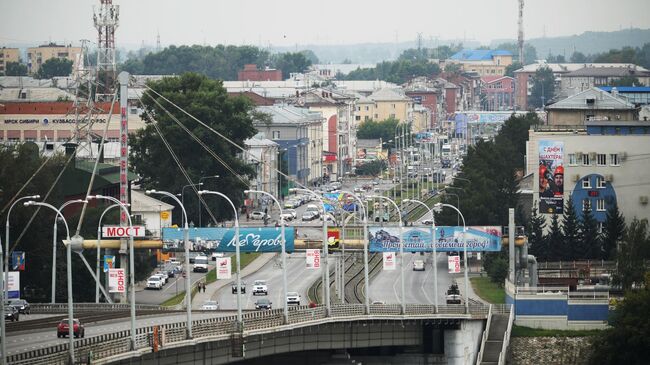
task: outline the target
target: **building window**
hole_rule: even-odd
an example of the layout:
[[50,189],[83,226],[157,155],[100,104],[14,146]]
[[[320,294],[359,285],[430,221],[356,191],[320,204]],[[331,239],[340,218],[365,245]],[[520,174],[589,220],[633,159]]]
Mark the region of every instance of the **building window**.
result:
[[597,204],[596,210],[599,211],[604,211],[606,210],[605,205],[605,200],[603,199],[598,199],[596,200]]
[[374,115],[375,119],[378,119],[379,117],[377,113]]
[[597,157],[597,165],[600,166],[605,166],[606,164],[606,154],[598,154]]
[[280,139],[280,131],[272,131],[272,139]]
[[619,161],[619,157],[618,154],[611,154],[609,155],[610,161],[610,165],[613,166],[618,166],[620,165]]
[[582,187],[586,189],[592,188],[591,187],[590,181],[589,177],[584,177],[582,180]]
[[394,104],[391,104],[392,109],[395,109],[396,108],[396,104],[392,103]]
[[596,179],[596,187],[599,188],[604,188],[606,187],[606,183],[605,179],[601,176],[598,176]]
[[569,165],[574,166],[578,164],[577,162],[576,155],[574,154],[569,154]]
[[356,121],[360,121],[361,120],[361,116],[357,115],[356,114],[355,119]]
[[396,114],[392,113],[394,114],[390,114],[389,117],[394,119],[396,116]]
[[588,211],[592,208],[591,207],[590,199],[586,198],[582,200],[583,211]]
[[582,156],[582,164],[583,166],[587,166],[590,165],[590,161],[589,154],[585,153],[583,153]]
[[365,110],[368,111],[369,111],[369,106],[365,106]]
[[368,116],[364,116],[364,121],[369,121],[370,119],[370,117]]
[[357,106],[356,109],[357,111],[361,111],[361,107],[359,106]]

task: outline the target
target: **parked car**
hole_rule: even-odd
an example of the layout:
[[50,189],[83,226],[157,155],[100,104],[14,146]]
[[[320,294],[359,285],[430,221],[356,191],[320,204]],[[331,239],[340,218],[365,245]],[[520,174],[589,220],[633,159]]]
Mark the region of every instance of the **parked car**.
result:
[[262,220],[266,218],[267,214],[261,211],[253,211],[250,215],[250,219],[257,220]]
[[297,213],[295,209],[285,209],[284,212],[286,213],[290,213],[292,215],[293,219],[296,219],[297,217]]
[[6,306],[4,310],[5,321],[6,320],[11,320],[12,322],[17,321],[19,321],[19,317],[20,315],[19,311],[15,308],[11,306]]
[[[65,337],[69,335],[69,319],[62,319],[57,326],[57,337]],[[85,335],[85,330],[84,326],[80,323],[79,319],[73,319],[73,333],[75,338],[79,338],[80,336],[82,339]]]
[[266,295],[268,294],[268,289],[265,280],[256,280],[253,285],[253,287],[252,294],[255,295],[259,294]]
[[289,292],[288,291],[286,301],[287,299],[287,305],[296,304],[296,305],[300,305],[301,296],[296,292]]
[[26,300],[22,299],[15,299],[10,301],[9,306],[10,306],[16,309],[21,314],[30,314],[30,305]]
[[[237,286],[236,282],[232,282],[231,285],[232,294],[236,294],[237,292]],[[246,292],[246,283],[243,281],[241,281],[241,287],[240,285],[241,293],[245,294]]]
[[307,211],[303,213],[302,217],[302,221],[311,221],[318,218],[319,214],[316,212],[311,211]]
[[294,219],[294,217],[292,213],[284,211],[280,216],[282,218],[286,221],[290,221]]
[[413,263],[413,271],[425,271],[425,265],[423,260],[415,260]]
[[158,289],[158,290],[162,289],[163,285],[163,281],[162,277],[155,275],[153,276],[152,276],[147,280],[147,284],[146,288],[149,289]]
[[219,308],[219,304],[217,301],[213,301],[209,300],[207,302],[206,300],[202,306],[201,305],[201,310],[218,310]]
[[272,303],[269,299],[265,298],[259,298],[255,303],[255,305],[256,309],[261,310],[271,310],[272,308]]

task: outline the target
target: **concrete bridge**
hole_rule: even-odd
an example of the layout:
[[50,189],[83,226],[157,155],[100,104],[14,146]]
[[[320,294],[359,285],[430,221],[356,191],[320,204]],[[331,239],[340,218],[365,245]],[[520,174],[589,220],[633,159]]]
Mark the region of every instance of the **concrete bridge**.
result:
[[[242,328],[237,328],[236,316],[219,316],[193,321],[193,339],[187,339],[185,322],[138,328],[135,350],[130,347],[130,331],[123,331],[75,340],[76,358],[78,362],[97,364],[221,364],[237,362],[251,365],[280,355],[282,363],[304,364],[306,353],[317,351],[343,354],[352,351],[365,349],[367,354],[376,354],[377,349],[392,349],[392,354],[403,359],[403,363],[412,363],[415,356],[419,363],[478,364],[503,363],[513,317],[510,306],[472,304],[466,314],[464,305],[439,305],[407,304],[405,313],[401,313],[400,305],[372,304],[368,315],[363,304],[332,305],[329,316],[323,306],[312,308],[304,306],[292,308],[289,312],[289,320],[285,324],[282,309],[244,313]],[[66,364],[68,360],[68,344],[63,344],[11,355],[8,359],[10,364]],[[490,323],[502,324],[491,328]]]

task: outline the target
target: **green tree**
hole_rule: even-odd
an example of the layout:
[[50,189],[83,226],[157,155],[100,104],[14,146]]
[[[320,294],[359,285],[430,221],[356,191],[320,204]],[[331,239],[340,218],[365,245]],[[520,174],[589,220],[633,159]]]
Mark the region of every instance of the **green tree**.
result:
[[565,260],[573,260],[580,259],[581,252],[579,251],[579,247],[581,240],[577,215],[574,208],[572,196],[571,198],[570,196],[564,208],[562,229],[564,253],[563,258]]
[[445,66],[444,71],[447,73],[456,74],[460,74],[462,71],[462,67],[460,64],[456,63],[447,63]]
[[490,252],[485,254],[484,265],[487,274],[491,281],[503,286],[509,270],[508,257],[507,249],[505,248],[498,252]]
[[641,284],[644,279],[644,275],[647,270],[644,266],[644,260],[649,258],[648,255],[650,244],[650,237],[648,237],[648,220],[639,220],[635,218],[626,229],[616,259],[617,261],[616,272],[614,276],[614,283],[619,285],[625,290],[629,290],[636,284]]
[[618,244],[623,238],[625,231],[625,221],[623,215],[619,210],[617,204],[612,204],[607,211],[606,220],[603,227],[602,240],[602,248],[603,246],[602,258],[607,260],[615,257]]
[[27,67],[27,66],[18,62],[7,62],[6,64],[6,68],[5,75],[8,76],[26,76],[28,72]]
[[[219,191],[230,197],[238,208],[243,201],[243,191],[247,186],[248,179],[255,175],[253,167],[244,163],[237,155],[242,152],[183,113],[173,110],[174,116],[216,154],[224,163],[217,161],[193,139],[175,123],[173,117],[166,113],[155,101],[170,108],[168,103],[150,92],[146,92],[142,100],[144,108],[153,115],[160,132],[171,144],[180,164],[187,172],[191,181],[197,182],[201,176],[219,175]],[[180,108],[208,125],[239,146],[243,146],[245,140],[257,133],[253,126],[252,105],[249,99],[242,97],[229,97],[220,81],[211,80],[204,76],[193,73],[186,73],[178,77],[167,78],[148,84],[152,89],[163,95]],[[147,126],[134,134],[130,141],[130,158],[135,171],[142,177],[141,181],[142,187],[177,192],[188,183],[154,127],[154,122],[148,114],[142,114]],[[222,218],[230,218],[233,213],[231,208],[220,199],[212,197],[207,200],[210,211]],[[189,220],[198,215],[198,196],[191,190],[184,199],[195,203],[186,204]],[[180,222],[180,215],[174,215],[175,221]]]
[[571,55],[570,60],[573,63],[583,63],[587,62],[587,58],[583,53],[576,51]]
[[578,249],[577,251],[578,255],[577,259],[596,259],[600,258],[601,252],[601,244],[598,229],[598,223],[595,219],[590,209],[585,209],[579,222],[579,227],[581,238],[578,243]]
[[274,67],[281,70],[284,79],[288,79],[291,73],[302,73],[306,71],[313,63],[302,53],[296,52],[298,53],[283,53],[275,56],[272,60]]
[[609,86],[621,87],[622,86],[643,86],[643,85],[639,80],[637,77],[631,76],[626,76],[619,78],[615,79],[609,83]]
[[399,121],[398,119],[390,118],[385,120],[377,122],[370,120],[361,123],[357,130],[357,138],[362,139],[381,139],[383,143],[387,141],[387,145],[392,148],[394,146],[394,142],[388,142],[394,140],[395,136],[395,131]]
[[540,260],[548,261],[550,252],[549,248],[548,241],[543,232],[546,225],[545,218],[537,213],[537,204],[534,203],[532,213],[527,228],[528,236],[528,240],[530,247],[530,253]]
[[361,176],[369,176],[376,177],[380,175],[386,169],[387,165],[385,160],[375,160],[370,162],[357,166],[355,170],[356,175]]
[[513,63],[507,66],[505,70],[505,75],[510,77],[514,77],[514,71],[518,70],[518,69],[522,68],[522,64],[518,62],[513,62]]
[[565,258],[567,254],[567,248],[565,245],[565,240],[563,234],[563,229],[558,214],[553,214],[551,218],[551,223],[549,227],[549,232],[547,236],[547,240],[549,249],[548,260],[551,261],[556,261],[561,260]]
[[531,96],[528,104],[536,108],[541,108],[546,103],[553,98],[555,92],[554,87],[554,76],[552,70],[548,67],[543,67],[538,69],[533,77],[533,86],[531,92]]
[[307,60],[312,64],[318,64],[319,62],[319,60],[315,53],[311,50],[303,50],[299,52],[304,55]]
[[72,68],[73,62],[70,60],[59,58],[51,58],[44,62],[41,66],[38,71],[35,75],[36,78],[43,79],[49,79],[56,76],[69,76],[72,72]]
[[605,330],[595,338],[591,347],[592,352],[588,364],[601,365],[613,365],[622,364],[639,365],[648,363],[648,348],[650,348],[650,306],[650,279],[646,275],[644,288],[636,291],[626,292],[624,300],[619,303],[611,320],[611,327]]
[[620,49],[613,49],[606,53],[601,54],[595,57],[594,63],[638,63],[637,54],[637,50],[632,47],[624,47]]

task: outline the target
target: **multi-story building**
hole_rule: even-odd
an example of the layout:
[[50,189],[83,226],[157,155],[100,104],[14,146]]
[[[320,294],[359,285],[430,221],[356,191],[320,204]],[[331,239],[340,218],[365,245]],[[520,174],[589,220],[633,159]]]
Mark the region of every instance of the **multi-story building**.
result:
[[608,93],[598,88],[591,88],[546,107],[549,125],[568,125],[570,126],[583,125],[585,121],[592,120],[638,120],[638,109],[632,104],[616,95]]
[[647,86],[643,87],[620,87],[602,86],[598,88],[613,95],[616,95],[620,98],[624,99],[629,102],[637,106],[650,105],[650,87]]
[[275,69],[268,69],[261,70],[257,69],[257,65],[253,64],[245,64],[243,70],[238,72],[238,81],[282,81],[282,71]]
[[481,91],[481,106],[483,110],[492,111],[512,110],[514,106],[514,78],[507,76],[485,76],[481,78],[482,82]]
[[529,131],[529,140],[527,144],[527,174],[534,174],[532,200],[549,222],[553,212],[561,214],[569,198],[573,197],[573,208],[580,219],[585,209],[589,209],[601,227],[606,219],[606,212],[613,204],[617,204],[619,209],[628,222],[635,218],[650,219],[650,208],[648,204],[650,192],[647,186],[650,176],[646,157],[650,140],[650,122],[644,121],[587,121],[581,126],[567,127],[563,125],[539,126]]
[[513,56],[511,52],[504,50],[471,50],[467,49],[458,52],[452,56],[446,61],[449,63],[461,64],[463,72],[476,72],[480,77],[487,76],[504,76],[506,67],[512,64]]
[[245,146],[247,151],[244,153],[243,160],[246,162],[255,166],[256,176],[250,185],[253,189],[265,191],[275,196],[279,196],[279,186],[278,173],[279,169],[278,160],[279,153],[278,148],[278,144],[266,138],[257,138],[253,137],[244,141]]
[[591,66],[582,68],[562,75],[560,85],[559,95],[564,96],[570,96],[594,87],[609,86],[618,80],[625,78],[636,78],[642,84],[646,86],[650,86],[650,71],[640,66],[634,65],[628,65],[625,67],[603,67]]
[[73,70],[78,66],[78,62],[82,62],[79,58],[81,51],[81,47],[72,47],[72,45],[59,45],[52,43],[30,48],[27,49],[28,74],[35,74],[40,68],[43,63],[50,59],[57,58],[69,60],[73,62]]
[[[293,179],[304,185],[317,178],[321,170],[322,158],[322,132],[324,119],[320,112],[312,112],[306,109],[288,105],[276,105],[272,106],[260,106],[255,109],[272,117],[270,123],[262,122],[257,122],[253,125],[261,133],[261,137],[269,139],[277,143],[280,151],[280,163],[288,165],[288,175]],[[286,192],[286,187],[282,187],[283,192]]]
[[13,62],[17,63],[20,62],[20,52],[18,48],[12,48],[2,47],[0,50],[0,75],[4,75],[7,69],[7,63]]

